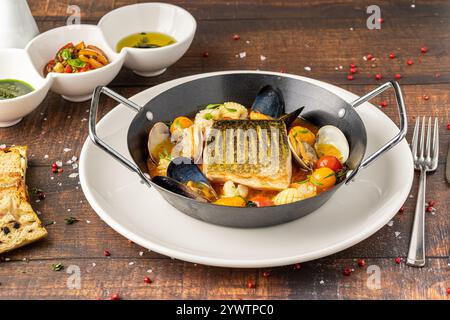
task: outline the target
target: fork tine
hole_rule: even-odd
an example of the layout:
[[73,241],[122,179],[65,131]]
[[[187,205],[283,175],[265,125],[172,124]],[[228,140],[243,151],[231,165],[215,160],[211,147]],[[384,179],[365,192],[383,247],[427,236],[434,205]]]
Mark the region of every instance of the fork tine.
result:
[[429,117],[428,121],[428,125],[426,139],[426,160],[431,159],[431,117]]
[[417,117],[416,122],[414,129],[412,140],[412,153],[414,160],[417,158],[418,137],[418,136],[420,125],[420,117]]
[[432,158],[433,156],[433,161],[437,161],[437,160],[439,153],[439,132],[438,119],[436,116],[434,125],[433,144],[433,153]]
[[420,159],[423,159],[424,155],[424,150],[425,132],[425,117],[423,117],[422,120],[422,125],[420,137],[420,145],[419,147]]

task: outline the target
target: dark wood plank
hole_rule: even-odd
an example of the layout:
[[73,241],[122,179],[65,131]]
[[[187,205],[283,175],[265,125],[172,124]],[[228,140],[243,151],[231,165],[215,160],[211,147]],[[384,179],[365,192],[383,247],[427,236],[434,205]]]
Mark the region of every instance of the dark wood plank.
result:
[[[132,85],[149,86],[175,78],[203,72],[235,69],[281,71],[308,76],[337,84],[376,84],[380,82],[375,79],[375,74],[380,73],[385,80],[394,79],[396,73],[402,74],[401,84],[412,84],[448,83],[450,79],[450,72],[444,67],[450,64],[450,57],[444,53],[450,51],[450,42],[446,33],[434,33],[437,24],[441,29],[450,29],[450,18],[445,18],[433,16],[420,18],[420,24],[410,25],[411,17],[404,15],[396,18],[394,23],[387,24],[380,30],[367,30],[364,19],[342,20],[324,19],[320,21],[320,28],[316,28],[318,21],[314,18],[290,19],[274,19],[269,23],[263,19],[234,21],[231,25],[227,20],[208,20],[198,24],[198,29],[192,45],[185,55],[162,75],[156,78],[145,78],[134,75],[130,70],[123,69],[111,85],[128,87]],[[64,24],[66,20],[39,21],[41,32]],[[351,82],[347,80],[350,63],[357,63],[358,71]],[[362,58],[370,53],[378,59],[370,62]],[[421,46],[427,46],[429,50],[426,54],[420,54]],[[236,41],[231,38],[237,32],[242,40]],[[394,52],[398,58],[392,60],[387,56]],[[241,59],[236,56],[242,52],[246,52],[246,57]],[[406,63],[409,58],[415,63],[410,67]],[[208,58],[203,57],[204,52],[210,53]],[[360,25],[351,32],[350,27]],[[306,71],[304,67],[310,67],[312,71]],[[267,57],[263,62],[261,56]],[[404,25],[410,26],[405,30]],[[87,21],[93,23],[97,21]]]
[[[34,195],[32,203],[44,222],[56,221],[48,227],[49,237],[45,240],[0,257],[0,299],[33,298],[98,299],[116,292],[126,299],[165,299],[172,298],[195,299],[203,298],[220,299],[274,298],[279,299],[446,299],[446,289],[449,285],[448,242],[450,223],[446,214],[450,210],[449,185],[444,182],[443,166],[450,133],[445,127],[450,121],[449,112],[450,66],[449,50],[450,4],[445,0],[421,2],[412,9],[410,1],[379,1],[385,21],[381,30],[368,30],[365,26],[367,0],[356,4],[350,0],[327,1],[265,1],[251,0],[238,2],[180,0],[171,2],[189,10],[199,22],[196,37],[187,54],[163,75],[155,78],[141,78],[125,68],[110,85],[121,94],[128,97],[156,84],[186,75],[219,70],[244,69],[282,70],[315,78],[336,84],[357,94],[363,94],[382,82],[374,80],[374,73],[381,73],[386,81],[399,72],[409,114],[409,140],[416,116],[435,115],[440,117],[441,151],[440,168],[428,180],[428,197],[437,202],[437,214],[427,216],[427,244],[428,266],[421,270],[395,264],[394,258],[406,256],[413,215],[417,183],[413,187],[404,212],[395,216],[393,227],[386,226],[370,238],[353,247],[329,257],[303,264],[301,270],[293,270],[292,266],[273,269],[269,278],[262,277],[263,270],[212,268],[173,260],[130,243],[100,220],[87,203],[76,178],[68,178],[69,174],[78,171],[67,164],[62,174],[56,176],[49,171],[52,162],[78,156],[87,134],[87,111],[90,103],[69,103],[51,92],[38,109],[14,127],[0,130],[0,144],[26,144],[30,146],[29,186],[44,189],[46,200],[37,202]],[[28,1],[41,31],[64,25],[67,19],[68,1]],[[139,1],[129,0],[74,0],[69,3],[81,7],[82,23],[96,23],[108,10]],[[80,266],[82,276],[81,290],[69,290],[66,285],[68,273],[51,271],[51,263]],[[357,267],[357,258],[366,258],[366,264],[379,266],[381,270],[381,289],[368,290],[366,269]],[[387,101],[389,106],[382,110],[397,122],[393,97],[387,93],[373,102]],[[358,64],[359,70],[352,82],[346,78],[350,61]],[[116,103],[106,99],[102,104],[101,116],[112,109]],[[80,221],[72,225],[66,225],[63,218],[76,216]],[[151,268],[152,285],[144,285],[143,278]],[[365,62],[362,57],[370,52],[378,59],[374,62]],[[347,267],[356,269],[350,277],[343,277],[342,270]],[[257,283],[256,291],[245,287],[249,278]],[[430,51],[421,56],[419,48],[426,45]],[[386,57],[391,51],[398,56],[392,61]],[[242,40],[232,41],[232,35],[238,33]],[[102,256],[105,249],[111,250],[111,257]],[[237,54],[246,51],[245,59],[236,58]],[[406,59],[414,59],[414,65],[406,66]],[[203,58],[203,51],[209,51],[209,58]]]
[[[294,299],[447,299],[446,290],[450,273],[446,259],[430,259],[427,267],[422,269],[410,268],[401,263],[397,264],[391,259],[366,259],[366,267],[360,268],[353,259],[323,259],[302,264],[299,271],[290,266],[270,270],[215,268],[201,266],[174,260],[118,259],[93,259],[77,259],[18,262],[5,262],[0,265],[0,279],[1,283],[0,298],[9,299],[20,297],[24,299],[92,299],[109,298],[112,293],[118,293],[122,299]],[[81,278],[81,289],[71,289],[66,286],[70,274],[65,273],[71,265],[79,267]],[[374,289],[370,276],[374,276],[372,268],[380,268],[380,289]],[[54,263],[62,263],[66,268],[58,272],[51,270]],[[343,276],[344,267],[354,269],[350,276]],[[257,284],[255,289],[247,289],[248,280]],[[153,280],[153,284],[146,284],[143,280],[146,275]],[[271,271],[270,277],[265,277],[261,274],[265,271]]]

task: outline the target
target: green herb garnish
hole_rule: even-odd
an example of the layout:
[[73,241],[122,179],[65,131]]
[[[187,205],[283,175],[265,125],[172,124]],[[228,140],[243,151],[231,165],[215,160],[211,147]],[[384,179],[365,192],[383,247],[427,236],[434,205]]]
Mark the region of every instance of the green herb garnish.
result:
[[331,173],[324,178],[325,179],[336,175],[335,174],[334,172],[332,173]]
[[60,271],[65,268],[64,267],[61,263],[56,263],[58,264],[52,264],[52,270],[55,271]]
[[235,112],[238,110],[236,109],[231,108],[227,108],[225,109],[229,112]]
[[37,187],[33,187],[31,191],[32,191],[32,194],[36,195],[42,193],[43,191],[41,189]]
[[309,180],[315,185],[321,187],[319,186],[323,186],[323,184],[314,180],[314,179]]
[[77,68],[82,68],[86,66],[86,62],[83,61],[78,58],[76,59],[67,59],[67,63],[71,66]]
[[215,109],[219,108],[222,104],[208,104],[206,107],[206,109],[210,110],[211,109]]
[[61,49],[60,55],[63,60],[67,60],[72,58],[72,52],[68,49],[63,49],[62,51]]
[[75,224],[73,223],[80,221],[76,218],[74,217],[69,217],[64,219],[66,224],[69,225]]
[[252,201],[248,201],[246,205],[248,207],[257,207],[256,203]]
[[204,115],[204,119],[209,120],[213,119],[213,117],[211,113],[207,113]]

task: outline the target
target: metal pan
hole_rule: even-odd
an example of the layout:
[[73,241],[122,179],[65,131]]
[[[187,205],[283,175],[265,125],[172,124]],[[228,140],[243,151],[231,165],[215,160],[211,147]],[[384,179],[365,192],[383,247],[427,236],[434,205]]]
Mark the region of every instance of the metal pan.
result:
[[[93,142],[135,173],[150,187],[155,187],[171,205],[189,216],[207,222],[223,226],[248,228],[272,226],[300,218],[314,211],[327,202],[337,189],[345,183],[350,183],[357,173],[368,166],[384,153],[396,145],[405,137],[407,129],[407,120],[405,107],[400,87],[396,81],[387,82],[353,102],[348,103],[330,92],[318,86],[302,80],[285,76],[261,73],[247,73],[243,72],[209,76],[186,82],[171,88],[161,93],[141,107],[105,87],[99,87],[94,91],[91,104],[89,123],[89,136]],[[243,208],[222,206],[199,202],[169,191],[153,183],[148,173],[146,162],[148,157],[147,142],[149,131],[157,121],[170,121],[181,115],[193,115],[207,104],[228,101],[235,101],[247,106],[251,105],[258,90],[265,85],[271,85],[280,89],[285,99],[286,112],[290,112],[301,106],[305,106],[301,116],[317,126],[329,124],[336,126],[345,134],[350,146],[350,155],[347,163],[350,169],[345,180],[327,191],[301,201],[280,206]],[[393,87],[400,116],[400,132],[374,153],[365,157],[367,140],[365,127],[355,108],[388,89]],[[137,113],[128,130],[128,147],[133,161],[128,160],[99,138],[96,132],[96,122],[99,100],[102,93],[129,107]],[[151,208],[142,208],[151,214]]]

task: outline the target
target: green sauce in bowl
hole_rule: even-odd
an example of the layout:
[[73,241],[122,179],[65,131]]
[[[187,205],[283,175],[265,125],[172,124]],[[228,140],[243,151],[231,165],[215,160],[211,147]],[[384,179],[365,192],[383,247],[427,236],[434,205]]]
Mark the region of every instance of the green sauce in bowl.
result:
[[27,83],[23,81],[14,79],[0,79],[0,100],[12,99],[20,96],[25,95],[35,90],[33,87]]

